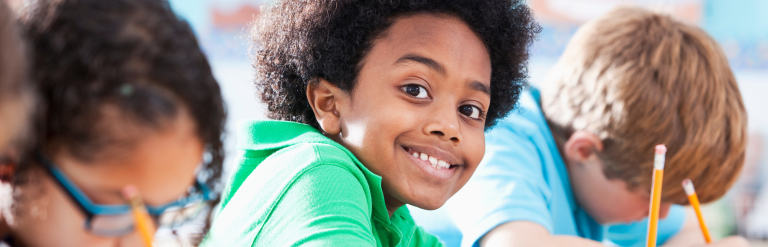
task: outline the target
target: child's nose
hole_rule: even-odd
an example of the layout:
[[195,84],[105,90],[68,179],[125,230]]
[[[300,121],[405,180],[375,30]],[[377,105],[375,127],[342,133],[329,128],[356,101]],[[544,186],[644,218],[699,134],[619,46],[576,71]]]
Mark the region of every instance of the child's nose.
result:
[[[662,219],[666,218],[670,210],[672,204],[670,203],[661,203],[660,205],[659,214],[659,218]],[[649,211],[648,207],[645,207],[644,213],[642,215],[638,215],[637,218],[633,219],[634,220],[640,220],[649,216]]]
[[662,203],[660,206],[659,216],[661,219],[666,218],[670,210],[672,204],[670,203]]
[[457,145],[462,141],[462,137],[459,128],[460,121],[454,111],[451,112],[455,114],[447,114],[448,111],[441,110],[442,113],[434,112],[429,118],[430,122],[426,124],[424,128],[424,132],[429,135],[434,135],[442,140],[451,142],[455,145]]

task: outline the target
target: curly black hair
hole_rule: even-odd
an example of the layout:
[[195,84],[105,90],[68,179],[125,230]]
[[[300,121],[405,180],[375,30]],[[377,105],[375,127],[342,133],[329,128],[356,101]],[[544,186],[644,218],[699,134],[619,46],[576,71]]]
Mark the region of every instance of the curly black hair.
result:
[[175,118],[181,109],[187,110],[195,123],[197,133],[207,149],[200,177],[214,187],[219,187],[224,157],[222,141],[226,115],[220,88],[190,26],[173,12],[167,2],[163,0],[38,0],[21,16],[22,26],[30,43],[32,78],[39,92],[42,102],[36,122],[37,136],[34,146],[38,149],[64,149],[78,159],[89,161],[105,147],[113,144],[106,134],[93,126],[103,117],[104,106],[114,106],[122,115],[149,128],[159,128],[163,120]]
[[342,0],[283,0],[271,7],[251,29],[253,65],[256,71],[255,82],[260,98],[267,106],[268,116],[273,119],[301,122],[320,128],[306,97],[307,84],[316,82],[319,77],[350,93],[355,84],[357,76],[362,66],[361,62],[370,50],[374,42],[397,18],[419,13],[435,13],[456,16],[465,22],[483,41],[490,55],[492,69],[491,80],[491,101],[486,119],[485,128],[493,127],[498,119],[505,117],[515,106],[522,88],[526,84],[528,49],[541,28],[534,20],[530,9],[521,0],[378,0],[374,1]]

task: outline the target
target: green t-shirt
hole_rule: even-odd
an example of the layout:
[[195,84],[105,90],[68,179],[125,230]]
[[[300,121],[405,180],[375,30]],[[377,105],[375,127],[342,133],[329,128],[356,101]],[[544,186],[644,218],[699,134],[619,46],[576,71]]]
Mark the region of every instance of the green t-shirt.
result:
[[390,217],[386,209],[381,184],[381,177],[371,172],[347,149],[323,135],[313,127],[299,123],[279,121],[249,121],[240,123],[238,129],[238,164],[224,192],[211,229],[200,246],[443,246],[437,239],[416,226],[406,207],[401,207]]

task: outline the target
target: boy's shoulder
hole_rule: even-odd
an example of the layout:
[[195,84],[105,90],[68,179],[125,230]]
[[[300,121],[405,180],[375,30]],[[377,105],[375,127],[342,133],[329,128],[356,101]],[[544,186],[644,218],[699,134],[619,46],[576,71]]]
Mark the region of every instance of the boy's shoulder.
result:
[[337,144],[336,145],[327,143],[312,142],[308,143],[298,143],[281,149],[266,158],[261,165],[264,169],[273,168],[279,170],[287,171],[293,173],[289,177],[300,176],[301,173],[324,166],[333,166],[341,168],[351,173],[356,177],[361,177],[364,182],[364,173],[357,161],[345,148]]
[[241,123],[240,136],[242,141],[237,146],[241,149],[239,167],[258,167],[251,176],[266,176],[270,179],[295,179],[303,173],[321,166],[336,166],[351,173],[361,181],[365,182],[365,169],[349,150],[340,145],[310,126],[298,123],[277,121],[250,121]]
[[[247,183],[257,183],[262,185],[255,185],[261,196],[268,192],[281,191],[288,188],[281,188],[274,187],[279,185],[284,187],[289,185],[307,171],[320,166],[336,166],[343,169],[331,169],[338,173],[343,172],[353,175],[363,186],[368,182],[364,173],[364,168],[348,150],[323,135],[311,126],[298,123],[279,121],[243,121],[238,124],[238,153],[234,170],[227,182],[220,206],[223,210],[238,193],[243,194],[238,190]],[[252,186],[249,190],[253,190]]]
[[225,243],[229,246],[247,245],[257,239],[267,239],[271,236],[283,238],[283,234],[291,233],[270,230],[273,226],[283,230],[284,226],[277,227],[281,220],[291,221],[302,220],[306,211],[331,210],[324,208],[310,210],[306,207],[324,207],[322,203],[294,203],[303,200],[308,200],[313,202],[326,201],[349,201],[369,212],[372,204],[369,178],[351,153],[342,146],[337,144],[311,127],[293,123],[273,121],[266,123],[262,121],[250,121],[240,123],[237,164],[225,191],[211,231],[206,238],[206,244],[218,246]]

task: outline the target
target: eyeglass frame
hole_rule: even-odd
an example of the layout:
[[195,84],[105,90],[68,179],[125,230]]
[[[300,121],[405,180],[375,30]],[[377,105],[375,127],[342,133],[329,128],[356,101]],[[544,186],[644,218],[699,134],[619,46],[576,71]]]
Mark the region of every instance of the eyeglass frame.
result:
[[[105,216],[131,214],[132,210],[129,204],[117,205],[112,205],[96,204],[72,181],[51,161],[38,151],[36,154],[38,160],[46,172],[53,177],[55,182],[59,185],[68,196],[85,215],[86,217],[84,224],[85,229],[91,231],[92,229],[91,222],[95,216],[101,215]],[[198,178],[195,181],[194,186],[200,193],[185,197],[161,206],[156,206],[146,205],[147,210],[150,215],[156,218],[163,214],[168,208],[177,207],[183,207],[189,204],[199,202],[204,202],[213,200],[215,195],[210,190],[206,184]]]

